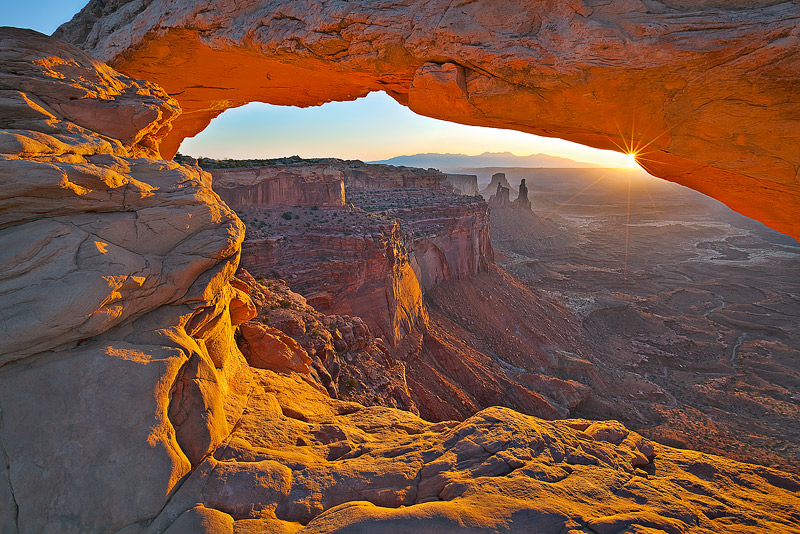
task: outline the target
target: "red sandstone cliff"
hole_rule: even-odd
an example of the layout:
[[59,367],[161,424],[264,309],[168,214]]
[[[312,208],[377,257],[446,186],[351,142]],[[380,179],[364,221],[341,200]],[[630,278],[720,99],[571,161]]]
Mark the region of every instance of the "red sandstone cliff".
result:
[[[425,328],[426,316],[421,298],[422,292],[443,280],[466,278],[485,271],[492,260],[486,204],[481,200],[460,198],[449,191],[453,188],[439,171],[330,159],[305,161],[292,159],[288,163],[249,168],[211,169],[217,179],[213,188],[252,226],[243,246],[243,266],[253,273],[284,278],[291,281],[292,287],[306,296],[311,304],[322,311],[364,317],[375,331],[393,345],[399,342],[416,327]],[[339,180],[342,175],[347,185],[347,200],[358,208],[319,209],[322,203],[312,203],[312,209],[278,210],[285,203],[271,201],[278,195],[263,193],[263,187],[284,187],[284,197],[298,198],[309,181],[308,176],[320,176],[312,184],[318,184],[324,180]],[[292,205],[309,207],[308,203],[297,202]],[[386,223],[396,217],[401,224]]]
[[293,166],[223,169],[210,169],[214,190],[227,204],[235,209],[260,208],[268,208],[280,206],[325,207],[340,207],[344,205],[344,177],[342,173],[326,165],[309,165],[301,167]]
[[347,160],[332,160],[332,165],[344,174],[345,186],[349,191],[362,190],[376,190],[422,188],[438,191],[453,191],[453,186],[446,180],[447,176],[438,170],[380,164],[366,164],[359,161]]
[[398,189],[379,191],[353,191],[348,197],[353,204],[367,211],[401,220],[406,245],[410,252],[411,263],[424,290],[430,289],[442,281],[464,279],[486,271],[493,260],[493,253],[490,241],[487,203],[480,199],[465,198],[451,193],[418,188],[414,189]]
[[[304,295],[312,306],[323,312],[363,317],[374,331],[388,343],[395,344],[415,328],[425,328],[427,317],[422,301],[421,287],[409,262],[399,223],[381,219],[348,207],[339,209],[293,210],[288,212],[284,209],[249,211],[240,212],[250,228],[242,249],[242,265],[253,274],[287,279],[294,290]],[[284,219],[285,213],[291,213],[291,219]]]

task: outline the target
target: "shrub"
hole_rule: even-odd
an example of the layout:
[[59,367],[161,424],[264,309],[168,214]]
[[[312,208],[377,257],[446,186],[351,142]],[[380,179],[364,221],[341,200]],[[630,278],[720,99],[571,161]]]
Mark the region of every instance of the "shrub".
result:
[[285,212],[280,216],[285,220],[292,220],[293,216],[294,215],[290,212]]
[[359,384],[358,380],[352,377],[350,377],[346,379],[345,383],[346,387],[352,390],[357,388]]

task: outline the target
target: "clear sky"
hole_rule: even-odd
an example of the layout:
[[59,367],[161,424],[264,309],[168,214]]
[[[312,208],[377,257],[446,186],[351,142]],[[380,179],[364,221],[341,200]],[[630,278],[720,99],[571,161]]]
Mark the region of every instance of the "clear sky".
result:
[[264,158],[297,155],[304,157],[324,157],[331,156],[369,161],[387,159],[395,156],[434,152],[476,155],[485,152],[511,152],[517,155],[542,153],[596,163],[626,167],[630,159],[619,153],[599,150],[557,139],[540,137],[515,131],[461,125],[417,115],[382,92],[376,92],[352,102],[334,102],[311,108],[300,108],[254,103],[226,111],[197,136],[186,140],[179,150],[184,154],[217,158]]
[[[627,156],[614,152],[598,150],[561,140],[536,136],[519,132],[460,125],[416,115],[383,93],[373,93],[354,102],[330,103],[319,107],[302,109],[257,103],[226,111],[197,136],[186,140],[179,150],[184,154],[217,158],[264,158],[297,155],[304,157],[341,157],[368,161],[421,153],[459,153],[475,155],[487,152],[511,152],[517,155],[542,153],[611,166],[628,167],[631,161]],[[50,34],[61,24],[68,22],[89,0],[0,0],[0,26],[19,26]]]

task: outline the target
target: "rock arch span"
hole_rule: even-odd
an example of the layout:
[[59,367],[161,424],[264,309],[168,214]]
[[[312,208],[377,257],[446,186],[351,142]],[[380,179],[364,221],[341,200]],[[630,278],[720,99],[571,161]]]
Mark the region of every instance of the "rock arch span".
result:
[[76,44],[128,75],[155,81],[179,101],[184,110],[162,147],[162,156],[171,157],[185,137],[195,135],[223,110],[253,101],[305,107],[335,100],[350,100],[381,89],[419,114],[461,123],[512,129],[570,140],[602,149],[641,149],[638,160],[651,174],[688,186],[724,202],[730,207],[794,237],[800,236],[800,10],[798,2],[641,0],[604,1],[516,0],[479,1],[461,0],[267,0],[256,2],[165,0],[94,0],[54,35]]

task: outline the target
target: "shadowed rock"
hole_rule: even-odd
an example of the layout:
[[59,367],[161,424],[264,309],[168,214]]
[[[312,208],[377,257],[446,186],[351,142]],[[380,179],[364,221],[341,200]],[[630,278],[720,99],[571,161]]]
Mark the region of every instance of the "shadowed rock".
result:
[[529,210],[531,209],[531,203],[528,197],[528,190],[526,184],[526,179],[522,179],[520,185],[518,198],[514,202],[514,207],[517,208]]

